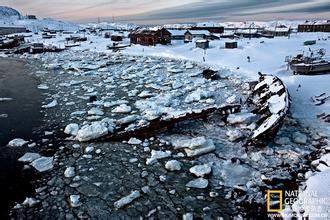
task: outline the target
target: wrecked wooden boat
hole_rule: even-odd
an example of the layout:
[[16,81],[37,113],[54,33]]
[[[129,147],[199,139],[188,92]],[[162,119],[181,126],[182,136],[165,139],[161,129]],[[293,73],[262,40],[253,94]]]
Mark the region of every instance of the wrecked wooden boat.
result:
[[281,80],[277,77],[272,75],[261,75],[259,79],[258,83],[254,88],[251,95],[247,101],[250,106],[254,108],[253,112],[261,116],[257,123],[257,128],[253,130],[251,135],[244,146],[258,146],[265,145],[266,142],[276,135],[277,131],[281,126],[283,122],[286,115],[288,114],[290,106],[290,99],[289,94],[285,86]]
[[119,128],[115,129],[114,133],[107,135],[99,140],[106,141],[119,141],[128,140],[132,137],[143,139],[149,138],[154,136],[159,133],[167,131],[171,129],[176,125],[181,122],[196,120],[203,119],[207,119],[210,115],[214,114],[218,114],[222,116],[227,116],[230,114],[239,112],[242,106],[238,104],[231,105],[215,106],[200,110],[195,110],[184,112],[180,114],[173,116],[167,116],[167,115],[156,118],[150,121],[144,125],[131,130],[127,130],[127,127],[123,126]]

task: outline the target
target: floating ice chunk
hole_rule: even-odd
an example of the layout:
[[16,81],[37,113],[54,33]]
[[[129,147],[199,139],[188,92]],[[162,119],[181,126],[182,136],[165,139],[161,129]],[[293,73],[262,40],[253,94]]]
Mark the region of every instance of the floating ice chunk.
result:
[[49,170],[53,168],[53,157],[41,157],[37,159],[32,162],[31,165],[40,172],[48,171]]
[[174,149],[186,148],[190,148],[192,149],[202,145],[206,143],[206,141],[205,137],[201,136],[202,137],[197,137],[189,139],[179,139],[172,141],[172,145],[176,148]]
[[85,148],[85,153],[88,154],[93,152],[94,151],[94,147],[90,146],[89,146]]
[[64,133],[69,135],[76,136],[79,130],[79,125],[75,123],[72,123],[70,124],[65,127]]
[[202,99],[206,99],[212,96],[211,95],[208,91],[203,90],[199,88],[197,90],[191,93],[185,98],[185,102],[188,103],[194,102],[198,102]]
[[0,102],[11,101],[13,100],[13,98],[1,97],[0,98]]
[[37,88],[41,90],[46,90],[50,88],[48,86],[44,84],[40,84],[40,86],[39,84]]
[[166,158],[171,156],[171,152],[169,151],[158,151],[152,150],[151,153],[151,157],[149,158],[147,158],[146,164],[149,165],[151,165],[157,162],[158,159],[161,159]]
[[134,190],[136,191],[132,191],[128,196],[122,198],[114,203],[114,207],[117,209],[119,209],[135,200],[136,199],[140,197],[140,192],[138,190]]
[[138,96],[138,97],[143,98],[148,98],[154,96],[154,94],[153,94],[149,91],[144,90],[144,91],[141,92]]
[[103,136],[107,135],[109,131],[107,125],[106,127],[105,123],[99,122],[93,122],[89,125],[86,125],[81,128],[78,132],[76,138],[78,141],[82,142],[91,140],[96,139]]
[[125,104],[120,104],[122,105],[118,106],[111,111],[114,113],[127,113],[131,112],[131,107]]
[[171,161],[167,161],[165,165],[165,168],[168,170],[173,171],[177,171],[181,170],[181,162],[180,162],[176,160],[169,160]]
[[182,216],[182,220],[193,220],[194,218],[193,217],[193,213],[191,212],[189,213],[187,213]]
[[295,132],[293,135],[293,141],[298,144],[306,144],[307,142],[307,136],[304,134],[299,132]]
[[57,100],[53,100],[53,101],[49,103],[46,105],[42,105],[42,108],[52,108],[58,105],[58,104]]
[[250,124],[255,117],[256,117],[256,115],[252,113],[234,113],[236,114],[232,114],[228,115],[227,119],[228,123],[233,124]]
[[236,129],[233,129],[228,131],[226,133],[227,137],[228,135],[228,140],[232,142],[236,141],[241,138],[243,137],[243,133],[240,131]]
[[117,124],[121,125],[123,124],[127,124],[135,121],[141,118],[141,116],[137,115],[129,115],[129,116],[122,118],[116,121]]
[[205,137],[201,136],[203,137],[199,137],[188,139],[181,139],[172,141],[172,145],[176,148],[174,149],[186,148],[184,149],[188,157],[198,156],[199,155],[208,153],[213,151],[214,149],[215,151],[215,146],[212,140],[210,139],[205,139]]
[[177,89],[183,86],[183,84],[182,83],[178,81],[174,81],[173,83],[172,81],[172,87],[173,89]]
[[23,202],[22,204],[25,206],[32,207],[36,205],[38,202],[39,204],[39,201],[33,198],[27,197]]
[[207,180],[203,178],[200,178],[193,180],[187,183],[186,186],[186,187],[193,188],[203,189],[207,187],[208,185],[208,180]]
[[24,141],[26,140],[19,138],[18,138],[11,140],[8,144],[8,146],[13,147],[20,147],[28,143],[28,141]]
[[142,141],[136,138],[130,138],[128,142],[128,144],[134,145],[138,145],[142,143]]
[[78,195],[70,195],[70,203],[71,207],[77,207],[81,205],[80,200],[80,196]]
[[99,108],[94,108],[96,107],[92,108],[88,111],[88,115],[96,115],[100,116],[104,115],[104,112]]
[[193,148],[186,148],[184,149],[188,157],[193,157],[198,156],[200,155],[209,153],[215,150],[215,146],[212,140],[211,139],[207,139],[205,143],[197,147]]
[[73,167],[67,167],[64,173],[64,176],[67,178],[71,178],[75,176],[75,168]]
[[172,67],[171,67],[167,69],[168,72],[173,73],[182,73],[183,71],[183,70],[178,68]]
[[190,173],[191,173],[198,177],[203,177],[211,173],[211,167],[207,164],[203,164],[205,165],[198,165],[194,166],[189,169]]
[[237,102],[237,96],[235,95],[233,95],[231,96],[226,99],[226,103],[231,104],[233,104]]
[[276,138],[274,142],[279,145],[287,145],[291,144],[291,142],[289,138],[287,137],[278,137],[280,138]]
[[25,153],[23,156],[18,159],[18,161],[23,162],[30,162],[28,163],[32,162],[37,159],[41,157],[40,154],[36,153]]
[[119,101],[108,102],[104,102],[103,106],[107,108],[123,104],[125,104],[130,103],[128,101],[124,100],[117,100]]
[[84,110],[80,111],[77,111],[73,112],[70,114],[71,116],[82,115],[86,113],[86,111],[82,111]]
[[187,69],[191,69],[195,66],[194,65],[190,63],[186,63],[188,64],[185,64],[185,68]]

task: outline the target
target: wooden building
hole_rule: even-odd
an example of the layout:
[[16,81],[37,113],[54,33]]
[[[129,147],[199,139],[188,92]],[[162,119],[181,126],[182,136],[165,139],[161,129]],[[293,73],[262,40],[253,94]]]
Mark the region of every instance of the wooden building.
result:
[[146,46],[153,46],[157,44],[161,44],[166,45],[171,43],[171,33],[167,30],[164,28],[157,30],[153,30],[141,29],[134,31],[129,34],[130,42],[133,44],[138,44]]
[[185,42],[191,42],[193,39],[194,38],[207,39],[211,37],[211,33],[209,31],[205,30],[187,30],[184,35],[184,38]]
[[284,27],[276,27],[272,28],[266,28],[262,33],[262,34],[278,37],[284,36],[287,37],[290,33],[290,28]]
[[36,15],[26,15],[27,19],[34,20],[36,20],[37,19]]
[[235,41],[231,41],[229,42],[225,42],[225,48],[228,49],[233,49],[237,48],[237,42]]
[[206,49],[210,48],[209,47],[209,40],[205,39],[200,39],[195,41],[196,45],[197,48]]
[[298,32],[330,32],[330,21],[326,21],[328,22],[312,23],[299,24],[298,27]]

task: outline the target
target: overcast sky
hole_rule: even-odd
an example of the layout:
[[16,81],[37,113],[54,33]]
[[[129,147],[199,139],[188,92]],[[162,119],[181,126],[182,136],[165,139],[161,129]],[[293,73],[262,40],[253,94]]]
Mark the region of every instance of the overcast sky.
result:
[[326,19],[330,19],[330,0],[204,0],[134,0],[38,0],[0,0],[0,5],[10,6],[18,10],[23,14],[34,14],[40,17],[52,17],[57,19],[86,22],[87,21],[96,21],[99,17],[103,20],[111,20],[113,16],[117,20],[148,22],[156,21],[160,23],[179,21],[181,22],[186,21],[220,20],[236,20],[257,19],[261,20],[319,18]]

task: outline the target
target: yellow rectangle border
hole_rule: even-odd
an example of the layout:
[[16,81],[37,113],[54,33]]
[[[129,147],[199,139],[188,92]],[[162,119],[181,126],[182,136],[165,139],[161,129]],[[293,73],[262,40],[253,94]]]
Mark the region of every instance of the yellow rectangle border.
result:
[[[267,193],[267,212],[281,212],[283,208],[283,194],[282,190],[268,190]],[[280,196],[280,208],[278,209],[271,209],[270,199],[270,195],[272,194],[279,194]]]

